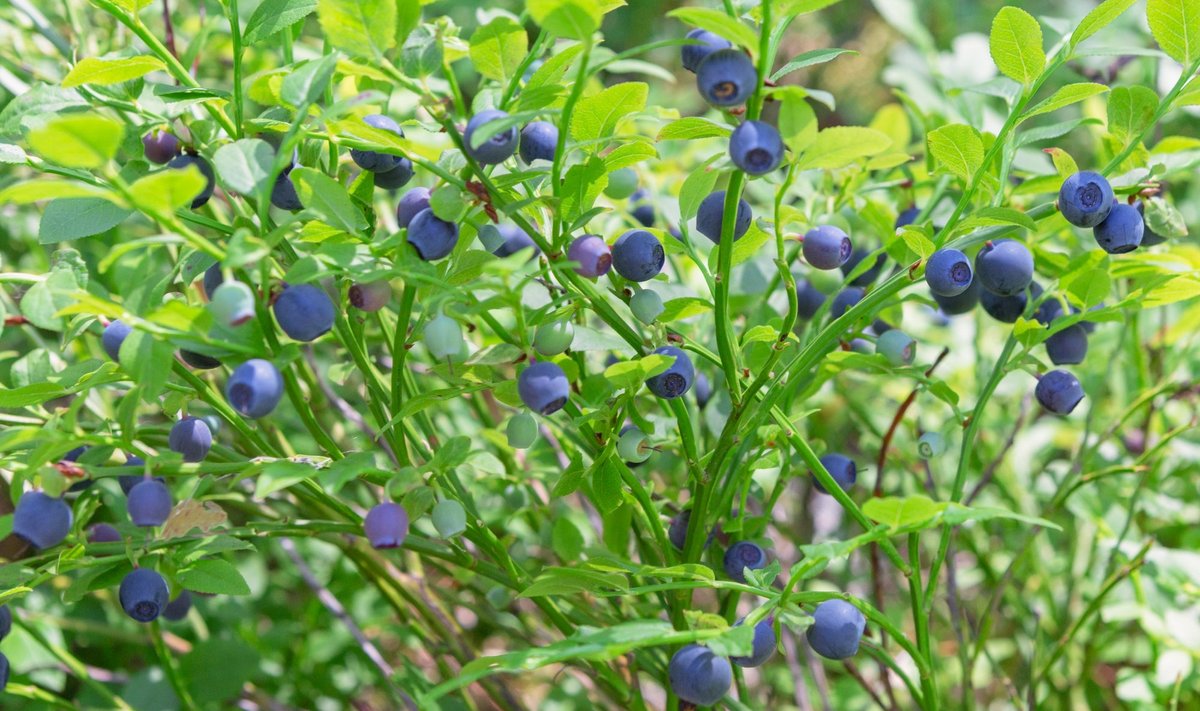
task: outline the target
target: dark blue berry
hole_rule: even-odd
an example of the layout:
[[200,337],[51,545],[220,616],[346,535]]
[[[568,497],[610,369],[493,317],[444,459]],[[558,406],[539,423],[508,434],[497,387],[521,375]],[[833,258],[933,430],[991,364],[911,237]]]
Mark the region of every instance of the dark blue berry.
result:
[[712,386],[708,378],[702,373],[697,373],[695,383],[695,395],[698,408],[703,410],[710,400],[713,394]]
[[697,86],[701,95],[709,104],[719,107],[730,107],[739,105],[748,100],[756,87],[758,76],[752,60],[743,52],[737,49],[730,48],[711,52],[696,68]]
[[1078,227],[1094,227],[1104,221],[1113,206],[1114,194],[1110,184],[1102,175],[1089,171],[1084,171],[1068,177],[1060,188],[1058,204],[1060,210],[1067,221]]
[[397,204],[397,222],[400,228],[407,228],[415,216],[424,210],[430,207],[430,198],[431,194],[428,188],[422,187],[416,187],[407,191],[400,199]]
[[1011,240],[1000,240],[985,244],[976,257],[975,271],[984,289],[1002,296],[1017,294],[1027,288],[1032,281],[1034,270],[1034,261],[1031,253],[1022,243]]
[[737,127],[731,135],[729,146],[731,160],[738,168],[750,175],[762,175],[777,169],[784,158],[785,148],[778,130],[773,126],[762,121],[748,120]]
[[687,532],[691,514],[691,509],[685,509],[670,520],[667,533],[669,540],[674,547],[679,550],[683,550],[686,542]]
[[205,459],[212,445],[212,432],[205,421],[196,417],[185,417],[173,425],[169,433],[168,444],[171,450],[181,454],[185,462],[199,462]]
[[211,299],[215,291],[224,281],[224,276],[222,273],[220,263],[215,263],[204,272],[202,283],[203,290],[206,298]]
[[88,541],[95,544],[106,543],[114,543],[122,541],[122,537],[118,530],[109,524],[99,523],[90,527],[88,534]]
[[1086,356],[1088,348],[1088,338],[1086,330],[1079,324],[1074,324],[1049,336],[1044,343],[1047,355],[1053,364],[1058,365],[1075,364],[1082,363]]
[[820,225],[808,231],[804,237],[802,249],[805,260],[815,268],[826,270],[837,269],[847,262],[854,250],[850,238],[844,231],[837,227],[829,225]]
[[167,605],[169,601],[169,590],[165,579],[156,571],[146,568],[138,568],[126,575],[120,584],[119,593],[119,600],[127,615],[138,622],[148,623],[156,619]]
[[488,109],[477,114],[470,119],[466,127],[464,138],[467,153],[479,163],[485,165],[491,165],[501,163],[513,155],[518,145],[519,135],[516,126],[510,126],[484,141],[478,146],[474,145],[473,136],[481,127],[493,121],[505,119],[509,116],[506,112],[494,109]]
[[687,70],[695,73],[703,60],[715,51],[732,48],[732,44],[727,40],[709,31],[697,28],[687,32],[686,39],[698,41],[696,44],[682,45],[681,50],[681,58],[683,67]]
[[656,349],[652,353],[659,355],[673,356],[675,359],[672,365],[665,371],[647,379],[646,384],[649,390],[657,396],[668,399],[682,396],[691,388],[695,377],[694,367],[689,356],[682,350],[673,346],[664,346]]
[[660,273],[665,263],[665,251],[657,237],[645,230],[635,229],[623,233],[613,244],[611,250],[613,268],[625,279],[635,282],[644,282],[652,279]]
[[809,281],[805,280],[797,283],[797,310],[799,318],[806,321],[811,320],[826,300],[826,295],[815,287]]
[[169,602],[162,612],[162,616],[169,621],[179,621],[184,619],[187,615],[192,605],[192,601],[190,592],[186,590],[182,590],[177,597]]
[[436,216],[430,207],[419,212],[409,223],[407,231],[407,241],[416,251],[419,257],[425,261],[436,261],[448,256],[455,248],[459,235],[459,228],[456,224],[442,220]]
[[732,657],[730,661],[734,664],[743,667],[757,667],[762,665],[774,654],[776,646],[776,636],[773,628],[772,619],[768,617],[755,624],[751,655],[744,657]]
[[966,255],[957,249],[944,248],[932,253],[927,262],[925,272],[925,278],[931,292],[947,297],[956,296],[967,290],[973,280],[973,273],[970,262]]
[[11,632],[12,624],[12,612],[8,605],[0,605],[0,640],[2,640]]
[[[703,199],[698,209],[696,217],[696,226],[697,230],[715,244],[719,244],[721,236],[726,191],[721,190],[711,193]],[[740,239],[749,229],[753,216],[752,210],[746,200],[740,198],[738,204],[735,220],[734,231],[734,240]]]
[[504,258],[523,250],[530,250],[529,258],[534,258],[540,251],[533,239],[525,231],[514,225],[505,224],[497,227],[503,241],[495,248],[493,255]]
[[131,327],[119,320],[113,320],[106,326],[102,335],[102,345],[107,355],[114,361],[119,361],[119,354],[120,348],[125,339],[132,331]]
[[531,410],[543,415],[549,415],[561,409],[567,401],[570,393],[569,381],[561,368],[555,363],[548,361],[537,361],[522,371],[518,379],[518,393],[523,403]]
[[933,299],[938,305],[942,313],[948,316],[961,315],[971,312],[980,301],[981,293],[985,293],[980,286],[978,279],[973,279],[967,290],[960,294],[952,297],[945,297],[933,293]]
[[145,527],[160,526],[166,521],[170,514],[173,502],[169,489],[162,481],[155,479],[144,479],[130,490],[127,496],[127,511],[133,523],[138,526]]
[[[844,490],[848,490],[857,482],[857,467],[853,460],[843,455],[835,453],[830,453],[821,457],[820,462],[839,486]],[[813,473],[812,480],[814,486],[820,493],[825,494],[829,493]]]
[[215,188],[215,173],[210,163],[202,157],[189,154],[183,154],[171,159],[167,164],[168,168],[182,170],[194,165],[206,179],[206,185],[190,204],[193,209],[198,209],[208,202],[212,196]]
[[611,250],[600,236],[589,234],[585,234],[575,239],[568,248],[567,259],[577,264],[575,271],[582,276],[593,278],[601,277],[608,272],[612,265],[613,258]]
[[846,311],[861,301],[865,294],[864,289],[857,287],[847,287],[838,293],[834,298],[831,304],[830,311],[831,318],[835,319],[839,318],[846,313]]
[[373,548],[380,549],[396,548],[401,546],[408,533],[409,521],[407,513],[401,505],[389,502],[384,502],[376,505],[370,509],[364,519],[364,532]]
[[291,168],[283,171],[277,176],[271,192],[270,200],[272,205],[280,209],[290,211],[298,211],[304,207],[298,196],[295,186],[290,177]]
[[50,496],[38,490],[22,493],[13,513],[12,532],[39,549],[51,548],[64,540],[71,529],[73,518],[71,507],[62,499]]
[[866,619],[858,608],[841,599],[830,599],[819,604],[813,613],[813,623],[806,632],[806,637],[812,649],[825,658],[839,660],[851,657],[857,653],[862,635],[865,629]]
[[409,159],[401,156],[395,166],[387,171],[375,172],[374,177],[374,187],[389,190],[396,190],[407,184],[414,177],[414,170],[413,165]]
[[[363,170],[379,173],[388,171],[396,167],[402,157],[369,150],[352,149],[350,153],[352,160]],[[381,114],[372,114],[364,117],[363,121],[371,127],[389,132],[404,138],[404,133],[399,124],[389,117]]]
[[656,215],[654,207],[652,203],[649,199],[649,195],[645,189],[637,189],[630,197],[629,201],[631,206],[630,211],[631,216],[640,224],[644,227],[652,227],[655,222]]
[[894,223],[894,228],[897,229],[914,223],[916,219],[920,214],[921,210],[920,207],[912,206],[899,213]]
[[696,644],[689,644],[678,650],[672,657],[668,666],[668,677],[672,689],[680,699],[698,706],[709,706],[715,704],[726,695],[732,683],[732,669],[728,660],[715,654],[706,647]]
[[156,130],[143,136],[142,141],[146,159],[152,163],[162,165],[166,164],[180,153],[180,141],[172,134],[166,131]]
[[[869,286],[876,280],[881,272],[886,261],[886,253],[880,253],[875,257],[873,265],[849,281],[849,285],[863,287]],[[860,263],[870,255],[870,250],[859,248],[854,248],[849,257],[840,268],[844,276],[849,277]]]
[[1076,377],[1067,371],[1059,370],[1052,370],[1043,375],[1039,380],[1035,388],[1035,396],[1038,401],[1046,410],[1059,415],[1066,415],[1073,411],[1085,396],[1081,385]]
[[559,137],[558,129],[554,124],[544,121],[535,121],[526,125],[522,130],[520,135],[519,148],[520,157],[525,163],[529,164],[539,159],[553,162]]
[[1114,205],[1104,221],[1095,226],[1093,233],[1097,244],[1109,254],[1121,254],[1135,250],[1142,243],[1144,232],[1144,220],[1138,209],[1128,204],[1121,203]]
[[1031,284],[1028,292],[1024,290],[1010,296],[999,296],[985,289],[980,296],[980,302],[985,312],[990,316],[998,321],[1005,323],[1015,323],[1025,312],[1030,294],[1035,301],[1042,294],[1042,288],[1036,282]]
[[331,330],[335,320],[335,310],[333,302],[324,290],[311,284],[299,284],[286,287],[276,300],[272,307],[275,318],[280,327],[290,338],[300,341],[312,341]]
[[273,411],[281,399],[284,387],[282,376],[272,363],[261,359],[251,359],[237,367],[231,375],[226,385],[226,397],[231,406],[243,416],[257,419],[265,416]]
[[6,688],[10,675],[10,665],[8,659],[4,654],[0,653],[0,692],[3,692]]
[[749,541],[741,541],[735,543],[727,549],[723,559],[723,566],[728,577],[736,582],[745,582],[744,569],[758,570],[765,568],[768,562],[768,557],[765,551],[758,545]]

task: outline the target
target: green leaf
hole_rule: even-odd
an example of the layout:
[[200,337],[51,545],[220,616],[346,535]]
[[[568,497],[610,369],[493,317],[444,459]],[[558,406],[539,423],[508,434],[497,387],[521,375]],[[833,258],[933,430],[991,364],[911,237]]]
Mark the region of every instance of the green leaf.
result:
[[260,139],[250,138],[223,145],[215,153],[213,159],[217,177],[226,188],[233,192],[251,196],[269,179],[275,158],[275,152],[271,145]]
[[1051,96],[1029,109],[1019,118],[1023,121],[1036,116],[1049,113],[1084,100],[1093,96],[1107,92],[1109,88],[1101,84],[1091,83],[1077,83],[1064,86],[1059,89]]
[[1136,0],[1105,0],[1086,15],[1071,35],[1070,42],[1072,49],[1114,21],[1132,5]]
[[440,69],[444,54],[441,36],[429,25],[420,25],[407,38],[401,50],[401,65],[404,72],[411,76],[426,76]]
[[1057,173],[1064,179],[1078,172],[1078,167],[1076,162],[1071,155],[1064,150],[1057,148],[1050,148],[1044,150],[1050,156]]
[[270,37],[302,20],[318,8],[318,0],[265,0],[255,10],[243,29],[243,43],[253,44]]
[[836,169],[845,167],[861,159],[881,153],[891,147],[892,141],[887,135],[870,128],[855,126],[841,126],[824,129],[818,132],[814,140],[797,162],[799,169]]
[[500,81],[506,81],[514,75],[528,51],[528,36],[523,26],[508,16],[500,15],[487,24],[478,28],[471,36],[469,54],[471,60],[479,73],[488,78]]
[[1086,309],[1098,305],[1112,293],[1112,281],[1109,274],[1110,261],[1106,253],[1096,248],[1073,259],[1059,281],[1059,287],[1071,295]]
[[66,90],[56,86],[40,85],[10,100],[0,113],[0,136],[21,136],[23,120],[28,117],[39,116],[52,116],[62,114],[70,110],[89,107],[76,90]]
[[660,141],[667,140],[690,140],[698,138],[715,137],[727,137],[732,133],[732,129],[725,125],[717,123],[703,117],[685,117],[671,122],[661,129],[656,140]]
[[596,0],[526,0],[526,7],[536,23],[544,30],[560,37],[582,40],[589,37],[598,30],[604,13]]
[[174,350],[169,343],[160,340],[145,331],[134,329],[122,342],[119,352],[119,362],[141,388],[143,398],[148,402],[154,401],[164,388],[171,370],[171,366],[174,356]]
[[280,97],[293,107],[303,107],[317,102],[322,97],[332,78],[337,65],[337,54],[330,54],[318,59],[307,62],[284,77],[280,90]]
[[62,198],[53,200],[46,204],[39,226],[39,242],[43,244],[51,244],[90,236],[108,231],[122,222],[131,215],[132,211],[115,205],[107,200],[96,198]]
[[429,199],[430,206],[436,216],[440,219],[451,222],[458,222],[463,216],[468,208],[462,192],[455,186],[448,183],[434,190]]
[[307,208],[321,215],[323,220],[329,224],[351,233],[360,232],[367,229],[368,224],[363,214],[354,204],[343,186],[321,172],[305,167],[297,167],[290,174],[302,204]]
[[41,382],[33,383],[21,387],[0,389],[0,408],[9,409],[15,409],[43,403],[62,396],[68,392],[66,388],[56,383]]
[[992,24],[989,43],[992,57],[999,70],[1007,76],[1023,84],[1030,84],[1039,76],[1045,66],[1045,58],[1042,31],[1036,19],[1026,11],[1014,6],[1005,6],[997,13]]
[[781,136],[790,150],[798,155],[813,144],[818,135],[818,124],[815,113],[807,99],[807,93],[797,87],[783,87],[772,94],[780,103],[778,126]]
[[857,51],[838,48],[826,48],[809,51],[801,54],[791,60],[771,76],[771,81],[776,82],[785,75],[806,67],[828,62],[844,54],[858,54]]
[[1042,518],[1025,515],[999,508],[983,507],[969,507],[954,503],[948,503],[942,515],[942,521],[947,524],[956,525],[969,521],[984,521],[999,518],[1007,519],[1051,529],[1058,531],[1062,530],[1061,526]]
[[1147,18],[1152,35],[1166,54],[1182,64],[1187,66],[1200,59],[1200,2],[1196,0],[1147,0]]
[[1188,233],[1188,229],[1185,219],[1180,211],[1160,197],[1155,196],[1144,200],[1144,215],[1145,225],[1156,234],[1168,239],[1186,237]]
[[641,162],[658,158],[658,153],[654,146],[644,141],[637,141],[619,145],[603,157],[607,173],[610,173],[624,167],[629,167]]
[[617,362],[604,371],[604,376],[616,389],[637,389],[648,378],[666,371],[675,360],[673,356],[651,354],[638,359]]
[[181,586],[191,591],[209,594],[230,595],[248,595],[251,591],[240,572],[230,563],[219,557],[200,560],[178,571],[176,578]]
[[547,569],[518,595],[524,598],[566,595],[582,592],[592,592],[613,590],[628,591],[628,581],[626,576],[616,573],[604,572],[582,568],[551,567]]
[[395,46],[397,23],[396,0],[319,0],[317,10],[319,22],[326,39],[333,46],[352,56],[364,56],[378,58]]
[[[575,106],[571,119],[571,135],[577,141],[583,142],[612,136],[619,121],[628,114],[641,111],[645,108],[648,92],[647,84],[639,82],[624,82],[609,87],[594,95],[582,98]],[[602,146],[597,144],[593,150],[599,150]]]
[[955,233],[965,233],[981,227],[1000,225],[1017,225],[1033,232],[1037,230],[1037,223],[1026,214],[1015,209],[1002,207],[988,207],[977,211],[955,229]]
[[724,12],[708,8],[680,8],[667,13],[667,16],[678,19],[686,24],[712,32],[726,39],[751,51],[756,51],[758,47],[758,34],[747,26]]
[[48,160],[62,166],[84,168],[99,168],[114,158],[124,136],[124,128],[121,123],[97,114],[69,114],[54,118],[44,125],[30,131],[27,140],[34,151]]
[[119,83],[140,77],[151,72],[165,69],[165,64],[157,58],[149,55],[141,55],[133,57],[110,60],[94,58],[86,58],[79,61],[63,79],[62,85],[65,89],[87,84],[107,85]]
[[577,560],[582,552],[584,544],[584,538],[576,525],[566,515],[556,518],[552,528],[551,541],[553,549],[560,560],[567,561]]
[[919,527],[932,521],[947,507],[945,502],[935,502],[925,495],[914,495],[907,497],[879,497],[870,499],[862,505],[863,514],[872,520],[895,529],[914,527]]
[[922,259],[929,257],[936,251],[936,247],[930,238],[926,235],[924,230],[920,227],[912,225],[906,225],[901,230],[899,235],[900,239],[904,242],[908,249]]
[[174,169],[162,170],[139,178],[130,188],[130,195],[135,204],[143,208],[168,213],[190,204],[201,192],[207,184],[207,179],[193,164],[182,170]]
[[695,216],[703,199],[713,192],[716,181],[720,176],[720,172],[712,169],[711,164],[721,156],[716,154],[694,169],[683,182],[679,196],[680,218],[681,222],[686,222]]
[[713,310],[713,304],[709,301],[696,297],[682,297],[669,300],[664,303],[664,311],[659,317],[659,321],[665,323],[691,318]]
[[585,471],[581,460],[577,454],[571,460],[569,465],[555,484],[551,494],[552,497],[557,498],[565,497],[577,491],[582,482]]
[[21,205],[48,199],[76,197],[97,197],[105,199],[115,204],[122,203],[116,194],[104,189],[91,186],[84,183],[53,179],[40,179],[17,182],[0,191],[0,204],[11,203]]
[[1109,97],[1107,112],[1108,131],[1123,144],[1140,137],[1153,120],[1159,101],[1157,94],[1148,87],[1141,86],[1115,87]]
[[592,155],[586,162],[576,164],[570,167],[564,177],[561,192],[560,214],[563,220],[569,223],[591,208],[608,182],[606,166],[603,159]]
[[965,182],[969,182],[974,173],[983,165],[984,149],[980,134],[973,127],[962,124],[952,124],[936,129],[928,134],[929,149],[939,168],[960,178]]

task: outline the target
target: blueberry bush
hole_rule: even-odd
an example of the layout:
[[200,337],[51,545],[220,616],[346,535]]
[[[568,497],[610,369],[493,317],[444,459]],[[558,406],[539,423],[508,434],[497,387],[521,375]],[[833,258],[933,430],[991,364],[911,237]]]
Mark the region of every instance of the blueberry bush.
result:
[[6,709],[681,709],[1200,708],[1200,703],[1199,250],[1187,227],[1200,224],[1200,0],[945,3],[940,0],[530,0],[480,4],[461,0],[10,0],[0,12],[0,604],[0,706]]

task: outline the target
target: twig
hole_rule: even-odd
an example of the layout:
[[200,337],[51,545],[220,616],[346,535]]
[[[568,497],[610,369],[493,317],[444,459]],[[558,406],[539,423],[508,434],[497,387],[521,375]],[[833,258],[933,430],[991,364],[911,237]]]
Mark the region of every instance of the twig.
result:
[[883,709],[887,710],[891,708],[878,694],[871,686],[853,662],[847,659],[844,664],[846,670],[862,687],[875,702]]
[[170,0],[162,0],[162,12],[164,24],[164,43],[170,53],[178,59],[178,54],[176,49],[173,25],[171,17]]
[[794,681],[794,696],[796,704],[800,711],[814,711],[809,695],[803,671],[797,658],[797,645],[794,636],[787,627],[781,629],[786,662]]

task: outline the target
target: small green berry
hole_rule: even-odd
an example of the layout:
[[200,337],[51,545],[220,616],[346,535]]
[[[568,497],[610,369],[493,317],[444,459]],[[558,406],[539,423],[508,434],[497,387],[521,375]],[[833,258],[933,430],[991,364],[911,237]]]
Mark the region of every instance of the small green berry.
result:
[[604,190],[605,195],[615,200],[621,200],[629,197],[636,191],[638,184],[638,177],[635,171],[630,168],[621,168],[609,174],[608,183]]
[[884,356],[892,366],[901,366],[911,364],[915,355],[915,341],[900,329],[892,329],[879,336],[876,343],[876,352]]
[[434,526],[440,535],[444,538],[450,538],[457,535],[466,529],[466,514],[462,505],[456,500],[446,499],[438,503],[434,508],[431,515]]
[[617,447],[618,453],[624,462],[639,463],[649,458],[651,451],[646,445],[647,438],[645,433],[636,427],[628,427],[620,436]]
[[634,315],[646,325],[653,324],[665,309],[661,298],[656,292],[649,290],[640,290],[632,296],[630,302],[630,307]]
[[516,449],[526,449],[533,445],[538,436],[538,427],[536,419],[529,412],[519,412],[511,417],[506,427],[506,433],[509,445]]
[[458,323],[445,315],[439,315],[426,324],[424,332],[424,342],[431,355],[438,360],[442,360],[459,353],[463,342],[461,329]]
[[569,348],[573,340],[574,330],[570,320],[561,320],[544,324],[538,327],[536,331],[533,344],[536,351],[540,354],[546,356],[558,355]]

